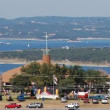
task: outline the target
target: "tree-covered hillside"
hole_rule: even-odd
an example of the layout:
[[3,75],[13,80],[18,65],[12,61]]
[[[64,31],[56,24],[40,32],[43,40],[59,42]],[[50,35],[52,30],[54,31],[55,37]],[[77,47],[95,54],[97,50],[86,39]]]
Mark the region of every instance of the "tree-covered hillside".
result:
[[[51,59],[54,60],[64,60],[66,59],[70,61],[77,61],[90,62],[99,63],[110,62],[110,48],[71,48],[67,50],[67,49],[58,48],[56,49],[51,49],[50,51]],[[30,50],[18,51],[4,52],[0,52],[0,58],[16,58],[21,59],[21,58],[29,61],[33,61],[42,59],[42,51],[40,50],[32,49]]]
[[23,18],[11,19],[5,19],[1,18],[0,21],[0,38],[34,38],[43,39],[44,32],[47,32],[52,34],[53,36],[52,35],[51,39],[75,39],[79,37],[110,37],[110,18],[108,17],[57,17],[54,16],[50,17],[29,17]]

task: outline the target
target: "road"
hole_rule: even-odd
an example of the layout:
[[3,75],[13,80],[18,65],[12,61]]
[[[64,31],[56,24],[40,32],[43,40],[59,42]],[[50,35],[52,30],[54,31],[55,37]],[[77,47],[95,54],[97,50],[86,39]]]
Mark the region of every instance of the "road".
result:
[[[110,110],[110,108],[79,108],[81,109],[76,109],[79,110]],[[62,109],[58,108],[60,109],[56,108],[58,109],[54,109],[42,108],[31,108],[31,110],[69,110],[67,109],[63,108],[65,109],[61,108]],[[30,108],[23,108],[25,109],[21,108],[23,109],[12,109],[13,110],[30,110]],[[8,110],[6,109],[0,109],[1,110]],[[10,109],[10,110],[11,110],[11,109]]]

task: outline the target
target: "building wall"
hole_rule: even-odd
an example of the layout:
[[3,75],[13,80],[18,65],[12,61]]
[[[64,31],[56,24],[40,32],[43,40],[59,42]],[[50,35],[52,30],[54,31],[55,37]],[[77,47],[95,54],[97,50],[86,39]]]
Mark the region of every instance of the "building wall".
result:
[[50,57],[50,55],[43,55],[42,62],[43,63],[51,64]]

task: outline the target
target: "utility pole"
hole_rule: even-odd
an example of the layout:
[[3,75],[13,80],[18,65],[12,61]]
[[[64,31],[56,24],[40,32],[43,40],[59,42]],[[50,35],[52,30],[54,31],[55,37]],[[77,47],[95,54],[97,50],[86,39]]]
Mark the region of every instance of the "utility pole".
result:
[[2,75],[0,75],[0,95],[2,95]]
[[53,77],[53,100],[54,98],[54,75]]

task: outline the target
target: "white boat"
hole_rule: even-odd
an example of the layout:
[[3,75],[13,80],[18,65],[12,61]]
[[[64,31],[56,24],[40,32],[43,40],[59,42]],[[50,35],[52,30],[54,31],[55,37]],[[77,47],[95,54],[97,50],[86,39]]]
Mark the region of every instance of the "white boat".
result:
[[6,43],[8,45],[11,43]]
[[30,44],[28,43],[27,47],[30,47]]

